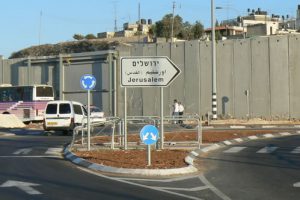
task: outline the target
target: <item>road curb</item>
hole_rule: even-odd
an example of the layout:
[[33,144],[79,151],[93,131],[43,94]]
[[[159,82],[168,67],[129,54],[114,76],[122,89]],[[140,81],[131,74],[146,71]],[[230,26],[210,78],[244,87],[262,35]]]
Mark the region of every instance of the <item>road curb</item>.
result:
[[121,174],[138,175],[147,176],[163,176],[178,175],[189,174],[197,172],[199,170],[193,165],[195,160],[200,154],[205,153],[216,150],[220,148],[249,141],[254,140],[288,136],[295,135],[300,135],[300,130],[295,133],[285,132],[276,133],[272,133],[254,135],[241,138],[237,138],[229,140],[222,141],[218,143],[213,144],[203,148],[194,150],[189,153],[185,158],[185,162],[189,164],[187,167],[180,168],[166,169],[135,169],[119,168],[108,166],[103,165],[87,161],[87,160],[78,157],[69,150],[69,145],[65,147],[64,154],[65,158],[69,160],[75,164],[93,170],[104,172],[114,173]]
[[179,175],[195,173],[199,170],[191,164],[189,163],[193,163],[193,162],[188,155],[185,159],[185,161],[189,164],[187,167],[168,169],[136,169],[120,168],[108,166],[91,162],[76,156],[76,155],[69,151],[69,145],[64,149],[64,154],[65,158],[69,160],[75,164],[93,170],[104,172],[114,173],[121,174],[137,175],[148,176],[162,176]]
[[237,138],[229,140],[221,141],[221,142],[210,145],[204,148],[191,151],[186,158],[186,162],[187,160],[190,165],[193,165],[193,160],[198,156],[201,154],[216,150],[224,147],[228,146],[245,142],[253,140],[264,139],[282,137],[296,135],[300,135],[300,131],[295,132],[297,133],[283,132],[275,133],[259,134],[245,137],[241,138]]

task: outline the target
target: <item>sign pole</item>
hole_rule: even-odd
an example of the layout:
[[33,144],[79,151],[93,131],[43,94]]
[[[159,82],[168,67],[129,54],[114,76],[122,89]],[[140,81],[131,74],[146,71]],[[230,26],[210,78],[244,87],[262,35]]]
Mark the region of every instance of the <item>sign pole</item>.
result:
[[124,91],[124,97],[125,95],[124,100],[124,147],[126,151],[127,149],[127,89],[125,86]]
[[94,88],[96,85],[96,79],[93,75],[87,74],[86,74],[81,77],[80,82],[81,87],[85,90],[87,90],[87,128],[88,142],[88,146],[87,148],[89,152],[90,150],[90,90]]
[[157,128],[153,125],[147,125],[143,127],[140,132],[140,137],[142,142],[147,145],[147,155],[148,165],[146,166],[150,166],[151,164],[151,145],[156,143],[158,139],[159,135],[159,132]]
[[89,89],[87,94],[88,94],[87,104],[88,102],[87,110],[88,108],[87,113],[88,111],[87,122],[87,128],[88,142],[88,151],[90,151],[90,91]]
[[147,155],[148,159],[148,166],[151,166],[151,145],[147,145],[147,149],[148,151]]
[[160,101],[161,107],[161,117],[160,121],[161,119],[160,126],[161,124],[160,128],[161,134],[160,139],[161,145],[161,149],[164,149],[164,113],[163,98],[163,87],[160,87],[160,93],[161,99],[160,97],[161,103]]

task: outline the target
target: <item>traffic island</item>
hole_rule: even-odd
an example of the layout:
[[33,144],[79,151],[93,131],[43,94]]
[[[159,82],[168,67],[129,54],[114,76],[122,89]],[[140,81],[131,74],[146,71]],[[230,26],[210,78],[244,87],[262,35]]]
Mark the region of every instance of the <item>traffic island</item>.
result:
[[[74,163],[97,171],[132,175],[155,176],[164,176],[188,174],[198,172],[197,168],[193,164],[194,159],[202,152],[206,152],[220,148],[225,145],[229,145],[249,140],[252,138],[266,138],[272,135],[277,136],[284,136],[289,135],[284,132],[284,130],[277,131],[265,130],[225,130],[211,130],[203,132],[203,142],[205,143],[205,147],[200,149],[194,148],[194,151],[184,150],[165,149],[163,150],[152,150],[152,165],[147,167],[147,158],[146,149],[115,150],[105,149],[99,149],[92,148],[92,151],[86,151],[83,149],[70,152],[68,146],[65,151],[65,157]],[[190,131],[187,133],[182,132],[175,137],[178,138],[185,139],[191,135]],[[133,136],[131,136],[132,141],[140,139],[137,135],[135,140]],[[106,141],[109,137],[105,139],[104,135],[101,141]]]

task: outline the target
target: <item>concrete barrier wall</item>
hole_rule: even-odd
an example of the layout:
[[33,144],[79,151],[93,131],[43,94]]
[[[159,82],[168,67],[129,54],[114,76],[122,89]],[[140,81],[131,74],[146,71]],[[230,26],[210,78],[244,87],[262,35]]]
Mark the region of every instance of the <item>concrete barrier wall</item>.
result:
[[[200,113],[202,116],[206,114],[207,113],[212,111],[212,60],[211,53],[212,51],[210,43],[211,42],[201,42],[200,45],[200,55],[199,53],[200,59],[199,57],[200,63],[200,77],[199,75],[200,81]],[[191,112],[193,111],[188,111]]]
[[271,94],[270,100],[271,112],[270,114],[272,118],[278,118],[280,119],[289,117],[289,106],[290,108],[289,101],[290,96],[289,93],[289,75],[288,52],[288,38],[284,36],[279,36],[275,37],[269,37],[270,67],[270,96]]
[[233,40],[229,41],[219,42],[217,45],[217,57],[218,55],[217,64],[217,83],[218,109],[218,113],[225,117],[227,116],[229,117],[233,116],[234,97],[233,92],[233,82],[234,78],[233,63]]
[[251,64],[252,70],[251,75],[251,85],[250,94],[251,100],[250,104],[251,110],[251,117],[261,117],[270,118],[270,73],[269,42],[269,38],[263,37],[261,38],[256,38],[251,41]]
[[250,40],[235,40],[233,46],[233,82],[234,100],[233,107],[234,105],[233,115],[238,118],[247,118],[250,114],[250,99],[251,77],[251,45]]
[[200,43],[190,41],[192,42],[186,42],[184,52],[185,50],[185,54],[184,73],[180,76],[182,76],[184,80],[183,87],[183,99],[179,99],[185,104],[185,108],[187,111],[193,111],[197,113],[201,113],[200,104],[201,106],[200,97],[201,88],[200,69]]
[[[298,87],[300,83],[300,36],[273,36],[269,37],[258,37],[249,39],[218,41],[217,46],[217,79],[218,113],[219,117],[250,118],[258,117],[270,119],[284,119],[293,118],[300,119],[300,91]],[[185,106],[185,113],[196,113],[204,116],[212,110],[212,85],[211,42],[187,41],[187,42],[148,44],[138,44],[118,47],[118,56],[168,56],[182,71],[178,78],[174,80],[170,86],[163,88],[164,102],[164,115],[172,114],[172,104],[174,99],[179,99]],[[15,85],[23,85],[35,83],[46,83],[54,85],[57,93],[80,90],[79,79],[83,73],[93,73],[97,79],[97,90],[109,89],[111,85],[109,66],[107,60],[99,61],[88,53],[86,54],[90,61],[89,63],[73,64],[64,67],[65,80],[64,84],[60,83],[62,75],[62,71],[60,62],[49,59],[42,63],[31,63],[29,68],[28,59],[1,60],[0,67],[0,83],[11,83]],[[131,88],[127,87],[127,104],[128,115],[160,115],[160,88]],[[117,114],[122,117],[124,113],[124,88],[120,86],[120,66],[119,59],[115,57],[117,64]],[[93,102],[111,112],[111,93],[93,93]],[[82,102],[87,101],[83,93],[65,93],[64,97],[68,99],[75,99]]]
[[300,51],[300,37],[298,36],[290,36],[288,39],[288,48],[289,46],[288,57],[289,74],[290,78],[289,80],[290,104],[290,111],[289,109],[290,118],[294,118],[299,119],[300,117],[300,88],[299,90],[300,82],[300,57],[299,59]]

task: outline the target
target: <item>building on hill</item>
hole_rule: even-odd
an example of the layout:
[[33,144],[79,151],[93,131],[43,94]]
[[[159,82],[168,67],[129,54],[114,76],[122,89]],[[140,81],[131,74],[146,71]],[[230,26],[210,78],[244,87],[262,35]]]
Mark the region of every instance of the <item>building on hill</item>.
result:
[[[250,13],[250,9],[248,9],[248,16],[239,16],[235,19],[226,20],[222,21],[220,26],[215,27],[215,30],[221,33],[222,39],[239,38],[258,36],[280,35],[285,34],[297,34],[297,30],[299,33],[300,27],[300,5],[298,4],[297,15],[296,19],[288,16],[281,16],[273,14],[272,15],[268,15],[267,11],[264,11],[259,8],[256,10],[253,9]],[[210,37],[211,31],[211,27],[205,30],[207,37]]]
[[145,20],[147,19],[141,19],[141,20],[137,22],[132,24],[128,23],[124,23],[123,25],[123,29],[122,31],[114,32],[106,32],[98,33],[97,36],[99,38],[105,38],[124,37],[131,37],[139,34],[148,36],[149,35],[149,31],[151,28],[153,24],[151,19]]

